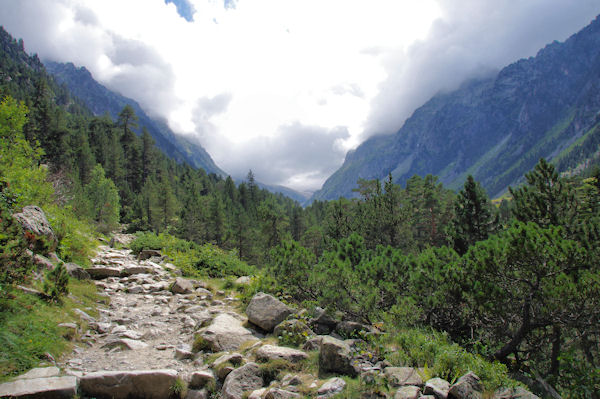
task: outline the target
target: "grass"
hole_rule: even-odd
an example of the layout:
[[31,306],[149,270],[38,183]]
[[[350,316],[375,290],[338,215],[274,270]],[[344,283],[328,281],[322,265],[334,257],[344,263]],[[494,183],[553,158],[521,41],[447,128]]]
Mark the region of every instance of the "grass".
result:
[[71,280],[69,286],[71,294],[63,300],[62,305],[48,303],[34,296],[15,291],[10,292],[8,301],[3,306],[4,311],[0,313],[0,382],[47,362],[47,353],[57,360],[62,354],[71,349],[72,345],[64,336],[64,330],[58,327],[59,323],[80,321],[73,310],[78,307],[93,315],[97,315],[96,311],[87,309],[96,307],[96,301],[106,300],[96,295],[96,287],[91,283],[82,282],[75,280]]
[[471,371],[480,377],[486,391],[494,391],[500,387],[511,387],[519,384],[509,378],[506,366],[498,362],[491,362],[478,355],[469,352],[455,343],[450,342],[446,335],[429,329],[407,328],[389,332],[378,339],[377,343],[385,354],[385,359],[394,366],[424,367],[430,377],[440,377],[452,383],[461,376]]

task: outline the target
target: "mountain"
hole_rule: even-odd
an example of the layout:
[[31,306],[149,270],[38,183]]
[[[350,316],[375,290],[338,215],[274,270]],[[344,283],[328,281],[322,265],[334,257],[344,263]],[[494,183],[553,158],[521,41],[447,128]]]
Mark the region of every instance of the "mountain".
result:
[[341,196],[351,197],[358,178],[371,179],[384,179],[391,173],[396,183],[403,184],[413,175],[436,174],[447,187],[459,189],[470,173],[481,183],[492,197],[504,193],[508,186],[518,184],[522,176],[533,167],[541,157],[551,160],[561,171],[577,170],[598,159],[600,138],[600,16],[593,22],[563,43],[555,42],[548,45],[535,56],[515,62],[491,77],[466,82],[457,90],[436,95],[412,114],[396,134],[372,137],[348,154],[342,167],[334,173],[314,195],[313,199],[335,199]]
[[208,173],[213,173],[223,176],[227,175],[214,162],[208,153],[201,145],[173,132],[167,125],[165,121],[158,120],[147,115],[137,102],[112,91],[95,81],[90,72],[84,67],[78,68],[71,63],[58,63],[50,61],[44,61],[45,69],[60,83],[65,84],[72,94],[82,100],[85,105],[96,115],[107,113],[115,120],[125,105],[131,105],[139,119],[139,128],[145,127],[156,142],[156,145],[170,157],[180,163],[186,162],[195,167],[204,169]]

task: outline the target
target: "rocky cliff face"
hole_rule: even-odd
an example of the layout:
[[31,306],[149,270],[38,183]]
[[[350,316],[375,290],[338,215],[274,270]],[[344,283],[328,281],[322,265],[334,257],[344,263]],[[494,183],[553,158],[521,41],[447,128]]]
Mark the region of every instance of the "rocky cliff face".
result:
[[576,149],[586,140],[596,142],[597,113],[600,109],[600,18],[596,18],[592,23],[563,43],[555,42],[546,46],[534,57],[517,61],[490,78],[466,82],[456,91],[439,94],[415,111],[398,132],[392,135],[372,137],[348,155],[342,167],[326,181],[322,189],[315,194],[314,199],[335,199],[341,196],[351,197],[358,178],[383,179],[391,172],[396,183],[402,184],[413,175],[437,174],[443,183],[454,189],[461,187],[467,175],[471,174],[480,181],[492,196],[500,194],[510,185],[514,185],[542,157],[555,161],[561,170],[572,168],[594,156],[595,151]]

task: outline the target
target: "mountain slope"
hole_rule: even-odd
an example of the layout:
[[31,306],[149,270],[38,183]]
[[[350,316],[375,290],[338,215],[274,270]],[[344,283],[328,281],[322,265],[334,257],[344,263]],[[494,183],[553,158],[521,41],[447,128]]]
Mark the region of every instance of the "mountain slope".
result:
[[227,176],[214,162],[210,156],[202,146],[172,132],[164,121],[158,121],[148,116],[141,108],[138,103],[133,100],[111,91],[94,80],[90,72],[83,67],[77,68],[71,63],[58,63],[48,61],[44,63],[48,72],[54,76],[57,81],[66,85],[72,94],[81,99],[94,114],[101,115],[107,112],[115,121],[117,116],[124,106],[128,104],[133,107],[139,119],[140,130],[144,126],[155,140],[157,146],[161,149],[170,157],[178,162],[186,162],[195,167],[204,169],[208,173],[213,173],[223,176]]
[[596,18],[592,23],[563,43],[554,42],[538,52],[536,56],[513,63],[492,77],[466,82],[456,91],[437,95],[415,111],[398,132],[392,135],[372,137],[347,155],[343,166],[329,178],[312,199],[334,199],[340,196],[351,197],[358,178],[383,179],[391,172],[396,183],[402,184],[414,174],[437,174],[443,183],[452,188],[460,188],[469,173],[479,180],[492,196],[500,195],[510,185],[516,184],[526,171],[530,170],[541,157],[553,160],[563,171],[581,164],[596,156],[598,146],[590,148],[590,143],[597,143],[600,132],[596,127],[599,121],[596,116],[600,107],[600,19]]

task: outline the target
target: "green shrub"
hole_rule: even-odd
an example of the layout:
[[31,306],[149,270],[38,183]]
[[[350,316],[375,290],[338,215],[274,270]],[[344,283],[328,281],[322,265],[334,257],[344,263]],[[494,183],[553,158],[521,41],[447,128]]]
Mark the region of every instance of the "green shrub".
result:
[[147,249],[156,250],[161,250],[164,248],[164,244],[162,235],[157,235],[151,232],[142,232],[136,234],[136,239],[130,244],[130,248],[134,254],[137,254],[143,250]]
[[194,352],[207,351],[211,350],[210,343],[199,334],[198,334],[194,337],[194,341],[192,347],[192,351]]
[[68,294],[68,287],[69,277],[66,269],[63,262],[60,262],[55,268],[47,273],[44,281],[43,288],[44,292],[54,301],[59,302],[61,297]]
[[173,384],[170,388],[171,397],[175,399],[182,399],[186,396],[187,392],[187,385],[184,380],[179,377],[177,377],[177,378]]

